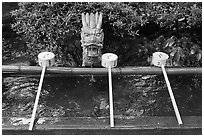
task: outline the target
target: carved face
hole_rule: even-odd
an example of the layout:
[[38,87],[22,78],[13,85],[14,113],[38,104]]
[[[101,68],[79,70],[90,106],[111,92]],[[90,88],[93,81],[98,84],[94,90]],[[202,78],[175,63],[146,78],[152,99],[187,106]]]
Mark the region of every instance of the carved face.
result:
[[104,34],[102,28],[101,30],[102,18],[102,14],[98,15],[98,12],[94,15],[92,12],[89,16],[88,12],[86,15],[82,14],[82,20],[83,26],[81,34],[81,41],[83,49],[83,62],[82,66],[92,66],[96,64],[100,63],[101,55],[101,49],[103,48],[103,44]]

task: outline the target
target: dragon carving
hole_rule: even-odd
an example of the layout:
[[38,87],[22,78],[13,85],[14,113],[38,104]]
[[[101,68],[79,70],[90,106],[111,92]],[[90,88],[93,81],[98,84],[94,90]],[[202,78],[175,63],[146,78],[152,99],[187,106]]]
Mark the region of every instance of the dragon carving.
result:
[[87,14],[82,13],[82,20],[81,39],[81,45],[83,48],[83,61],[82,66],[98,66],[100,65],[101,57],[102,53],[101,52],[102,47],[103,49],[103,45],[104,33],[102,28],[101,30],[102,22],[102,13],[99,14],[97,11],[94,15],[94,13],[85,13]]

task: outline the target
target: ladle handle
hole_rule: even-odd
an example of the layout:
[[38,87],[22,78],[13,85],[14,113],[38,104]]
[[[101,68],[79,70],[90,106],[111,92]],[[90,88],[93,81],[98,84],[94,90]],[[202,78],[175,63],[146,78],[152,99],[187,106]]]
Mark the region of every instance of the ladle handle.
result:
[[178,123],[179,123],[179,125],[183,124],[183,122],[182,122],[180,114],[176,103],[172,89],[170,85],[170,83],[168,79],[168,77],[166,73],[164,65],[161,65],[162,71],[166,82],[167,86],[170,96],[174,109]]
[[32,114],[30,126],[29,124],[29,130],[32,130],[34,125],[35,116],[37,109],[39,99],[42,86],[43,81],[46,68],[46,65],[44,65],[42,71],[40,80],[37,93],[35,100],[35,102]]
[[112,86],[112,81],[111,70],[111,66],[108,67],[109,81],[109,97],[110,111],[110,126],[113,127],[114,127],[114,122],[113,107],[113,101]]

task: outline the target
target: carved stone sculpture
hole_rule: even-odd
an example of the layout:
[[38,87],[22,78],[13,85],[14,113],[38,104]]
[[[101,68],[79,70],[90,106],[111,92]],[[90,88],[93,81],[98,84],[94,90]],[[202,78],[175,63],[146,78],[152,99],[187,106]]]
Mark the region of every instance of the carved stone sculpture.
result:
[[103,42],[104,36],[103,29],[101,29],[102,23],[102,13],[99,14],[97,11],[94,15],[94,13],[89,14],[89,13],[84,14],[83,12],[82,15],[82,23],[81,40],[82,45],[81,45],[83,48],[83,62],[82,66],[100,66],[101,56],[102,55],[101,50],[103,47]]

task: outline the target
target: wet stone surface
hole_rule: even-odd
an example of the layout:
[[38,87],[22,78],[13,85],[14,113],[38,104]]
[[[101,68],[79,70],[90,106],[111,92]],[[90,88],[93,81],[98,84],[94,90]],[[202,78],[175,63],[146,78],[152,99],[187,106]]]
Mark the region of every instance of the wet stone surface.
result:
[[[42,89],[37,111],[37,117],[105,117],[109,116],[108,78],[105,76],[94,76],[95,82],[91,81],[91,76],[71,76],[73,77],[60,78],[62,77],[56,78],[45,78]],[[128,76],[114,76],[113,79],[114,113],[115,116],[170,116],[175,115],[165,82],[162,76],[150,75],[132,75]],[[3,92],[2,117],[25,117],[30,118],[31,116],[35,98],[38,86],[39,78],[25,77],[3,77]],[[198,81],[186,81],[184,80],[192,77],[169,77],[172,87],[181,115],[201,115],[202,109],[201,104],[201,90]],[[198,88],[195,90],[193,83],[198,84]],[[23,123],[21,118],[19,122]]]

